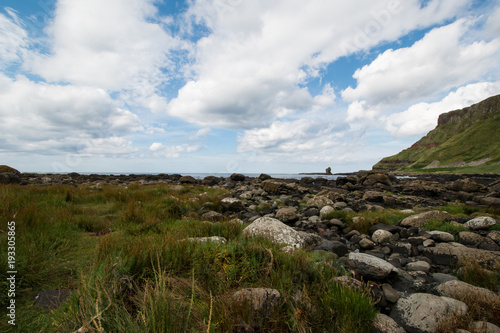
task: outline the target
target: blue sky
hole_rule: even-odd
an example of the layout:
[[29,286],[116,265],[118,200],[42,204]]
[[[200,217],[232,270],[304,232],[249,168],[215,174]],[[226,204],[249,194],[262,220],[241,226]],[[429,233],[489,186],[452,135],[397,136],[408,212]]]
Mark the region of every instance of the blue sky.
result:
[[0,164],[7,164],[25,172],[75,172],[284,173],[322,171],[329,165],[335,173],[369,169],[382,158],[406,148],[435,127],[439,114],[473,104],[500,92],[500,2],[464,0],[362,0],[350,1],[312,0],[192,0],[188,1],[148,0],[35,0],[25,1],[3,0],[0,14]]

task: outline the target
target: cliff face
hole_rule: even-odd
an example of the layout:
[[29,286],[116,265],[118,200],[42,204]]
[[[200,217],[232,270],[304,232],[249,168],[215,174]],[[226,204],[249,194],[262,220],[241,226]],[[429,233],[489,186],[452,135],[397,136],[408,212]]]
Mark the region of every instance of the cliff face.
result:
[[484,165],[497,165],[500,173],[500,125],[500,94],[466,108],[439,115],[437,127],[409,148],[395,155],[383,159],[372,168],[389,171],[417,171],[421,170],[432,171],[432,169],[465,167]]

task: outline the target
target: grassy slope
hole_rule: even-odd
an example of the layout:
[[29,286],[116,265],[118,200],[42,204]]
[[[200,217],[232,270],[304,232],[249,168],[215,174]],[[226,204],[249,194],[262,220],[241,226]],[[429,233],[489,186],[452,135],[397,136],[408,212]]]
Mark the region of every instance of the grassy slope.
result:
[[[479,115],[468,118],[458,123],[448,123],[437,127],[416,143],[414,148],[407,149],[393,156],[385,158],[374,166],[374,168],[390,168],[391,171],[446,172],[485,173],[500,173],[500,166],[495,164],[500,162],[500,119],[500,109],[482,120]],[[439,161],[442,167],[458,161],[462,161],[468,163],[486,158],[492,159],[483,166],[428,169],[422,169],[435,161]],[[482,104],[471,107],[472,111],[480,109]],[[404,161],[398,165],[389,165],[395,161]]]

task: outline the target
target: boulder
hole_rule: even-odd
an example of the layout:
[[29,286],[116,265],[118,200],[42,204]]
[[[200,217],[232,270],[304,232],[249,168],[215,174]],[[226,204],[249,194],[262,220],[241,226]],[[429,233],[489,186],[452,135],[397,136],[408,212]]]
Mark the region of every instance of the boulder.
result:
[[490,231],[487,236],[489,238],[496,242],[496,243],[500,245],[500,231],[492,230],[494,231]]
[[500,333],[500,327],[497,326],[491,323],[483,321],[479,321],[472,323],[469,327],[470,330],[474,332],[493,333]]
[[306,239],[297,231],[278,220],[270,217],[261,217],[256,220],[245,228],[242,234],[248,237],[255,236],[260,236],[269,238],[278,244],[289,245],[296,247],[304,247],[306,244]]
[[240,182],[245,180],[245,176],[242,174],[237,173],[233,173],[230,177],[231,180],[233,181]]
[[383,279],[387,277],[393,273],[397,272],[395,267],[391,264],[384,260],[369,254],[351,252],[349,255],[349,261],[361,275],[367,278],[376,279]]
[[372,235],[372,239],[374,242],[379,244],[392,243],[395,241],[396,237],[391,232],[384,230],[380,229],[375,231]]
[[307,205],[312,206],[316,206],[321,207],[326,206],[330,206],[334,205],[333,201],[327,197],[325,196],[317,196],[313,198],[312,198],[307,201]]
[[496,220],[493,218],[485,216],[480,216],[468,221],[463,225],[467,228],[471,230],[481,230],[488,229],[493,226],[496,225]]
[[436,287],[436,290],[439,295],[461,300],[471,297],[474,299],[479,299],[488,301],[493,299],[500,298],[497,294],[490,290],[483,288],[477,287],[462,281],[456,280],[451,280],[443,283]]
[[221,200],[221,204],[225,211],[235,212],[239,212],[245,210],[245,206],[243,202],[241,200],[234,198],[225,198]]
[[440,297],[435,295],[423,293],[415,293],[406,298],[400,298],[397,302],[391,313],[391,317],[408,332],[413,333],[432,333],[437,332],[438,326],[441,320],[454,316],[461,317],[465,315],[468,311],[468,306],[464,303],[460,301],[446,297]]
[[420,271],[426,273],[426,274],[429,273],[431,266],[430,264],[424,261],[415,261],[417,262],[412,262],[407,264],[405,268],[406,268],[407,271]]
[[179,183],[184,184],[196,184],[196,182],[197,182],[195,178],[191,176],[183,176],[179,179]]
[[455,240],[454,236],[451,234],[447,232],[439,231],[429,231],[428,233],[430,234],[432,239],[441,242],[454,242]]
[[220,221],[224,219],[224,215],[223,215],[220,213],[214,211],[210,211],[206,213],[204,213],[201,217],[201,219],[205,221],[215,222]]
[[447,212],[439,211],[429,211],[419,214],[410,216],[406,218],[401,221],[400,225],[406,227],[416,227],[421,228],[425,226],[429,222],[432,220],[444,221],[448,221],[452,220],[453,216]]
[[276,214],[276,218],[284,223],[292,223],[298,220],[297,212],[297,209],[294,207],[284,207],[277,210]]
[[20,175],[16,173],[10,172],[3,172],[5,173],[0,173],[0,184],[18,184],[21,182]]
[[321,219],[325,219],[329,217],[335,212],[335,208],[331,207],[333,206],[326,206],[322,207],[320,211],[320,217]]

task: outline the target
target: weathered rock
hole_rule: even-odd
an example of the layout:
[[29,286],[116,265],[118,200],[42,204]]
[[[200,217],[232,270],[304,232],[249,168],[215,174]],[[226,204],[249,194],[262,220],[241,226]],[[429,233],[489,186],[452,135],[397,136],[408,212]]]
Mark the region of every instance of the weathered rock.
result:
[[251,236],[261,236],[269,238],[275,242],[281,244],[286,245],[290,245],[296,247],[305,247],[306,241],[303,236],[300,235],[300,233],[278,220],[270,217],[263,217],[259,218],[249,225],[243,230],[243,234],[248,237]]
[[456,299],[463,300],[469,297],[476,299],[486,300],[486,301],[495,299],[500,297],[495,293],[487,289],[474,286],[465,282],[457,280],[453,280],[451,281],[445,282],[436,287],[436,290],[440,295]]
[[417,262],[412,262],[407,264],[405,268],[409,271],[421,271],[427,274],[430,271],[431,265],[424,261],[415,261]]
[[375,231],[372,235],[372,240],[377,243],[379,244],[392,243],[395,241],[396,237],[391,232],[384,230],[380,229]]
[[234,181],[240,182],[245,180],[245,176],[242,174],[237,173],[233,173],[230,177],[231,180]]
[[225,211],[238,212],[245,210],[245,206],[243,202],[241,200],[234,198],[225,198],[221,200],[221,204]]
[[430,234],[432,239],[441,242],[454,242],[455,240],[454,236],[451,234],[447,232],[439,231],[429,231],[428,233]]
[[455,276],[449,274],[439,273],[434,273],[432,276],[435,281],[441,283],[447,282],[450,281],[458,280],[459,279]]
[[496,243],[500,245],[500,231],[492,230],[494,231],[490,231],[487,236],[489,238],[496,242]]
[[194,177],[190,176],[183,176],[179,179],[179,183],[184,184],[196,184],[196,179]]
[[370,333],[405,333],[406,331],[400,326],[390,317],[386,315],[379,313],[374,320],[373,325],[373,327]]
[[312,197],[309,201],[308,199],[307,205],[314,206],[322,207],[325,206],[330,206],[334,205],[333,201],[327,197],[323,196],[317,196],[313,198]]
[[369,254],[351,252],[349,255],[349,260],[360,274],[365,277],[369,278],[378,279],[383,279],[396,272],[396,268],[391,264],[384,260]]
[[359,244],[362,249],[367,250],[372,249],[374,248],[376,244],[372,241],[366,238],[364,238],[360,240]]
[[387,174],[383,173],[372,173],[368,174],[365,180],[364,179],[362,185],[365,186],[373,186],[378,183],[384,185],[388,186],[392,186],[392,182],[390,178]]
[[216,236],[212,236],[210,237],[201,237],[187,238],[188,241],[193,242],[203,243],[204,242],[209,242],[223,244],[227,243],[227,241],[224,237]]
[[406,218],[401,221],[400,225],[406,227],[417,227],[421,228],[426,225],[429,221],[433,220],[446,221],[450,221],[453,217],[452,215],[446,212],[440,211],[429,211],[419,214],[410,216]]
[[465,245],[477,247],[483,240],[482,236],[473,232],[460,232],[459,235],[459,239],[460,243]]
[[463,225],[466,227],[471,230],[479,230],[488,229],[493,226],[496,225],[496,220],[493,218],[484,216],[480,216],[468,221]]
[[450,243],[439,243],[434,247],[429,247],[422,250],[422,254],[432,260],[432,262],[439,265],[448,266],[448,267],[466,262],[476,262],[483,266],[489,266],[494,265],[496,261],[500,260],[500,253],[498,252],[479,249],[471,248],[465,246],[459,243],[452,242]]
[[225,216],[220,213],[214,211],[210,211],[208,212],[203,214],[201,217],[202,220],[214,222],[223,220]]
[[400,325],[410,333],[432,333],[436,332],[440,321],[451,316],[455,316],[459,317],[463,316],[467,313],[468,309],[467,305],[463,302],[446,297],[441,297],[430,294],[422,293],[411,294],[408,298],[400,298],[391,312],[391,317]]
[[396,303],[399,299],[400,298],[399,294],[391,285],[386,283],[382,285],[382,289],[384,293],[385,298],[390,302],[392,303]]
[[298,219],[297,214],[297,209],[294,207],[284,207],[279,209],[276,213],[276,219],[277,219],[285,223],[292,223],[296,221]]
[[321,208],[320,213],[320,217],[321,219],[325,219],[332,216],[330,215],[335,212],[335,208],[334,208],[330,206],[325,206]]

